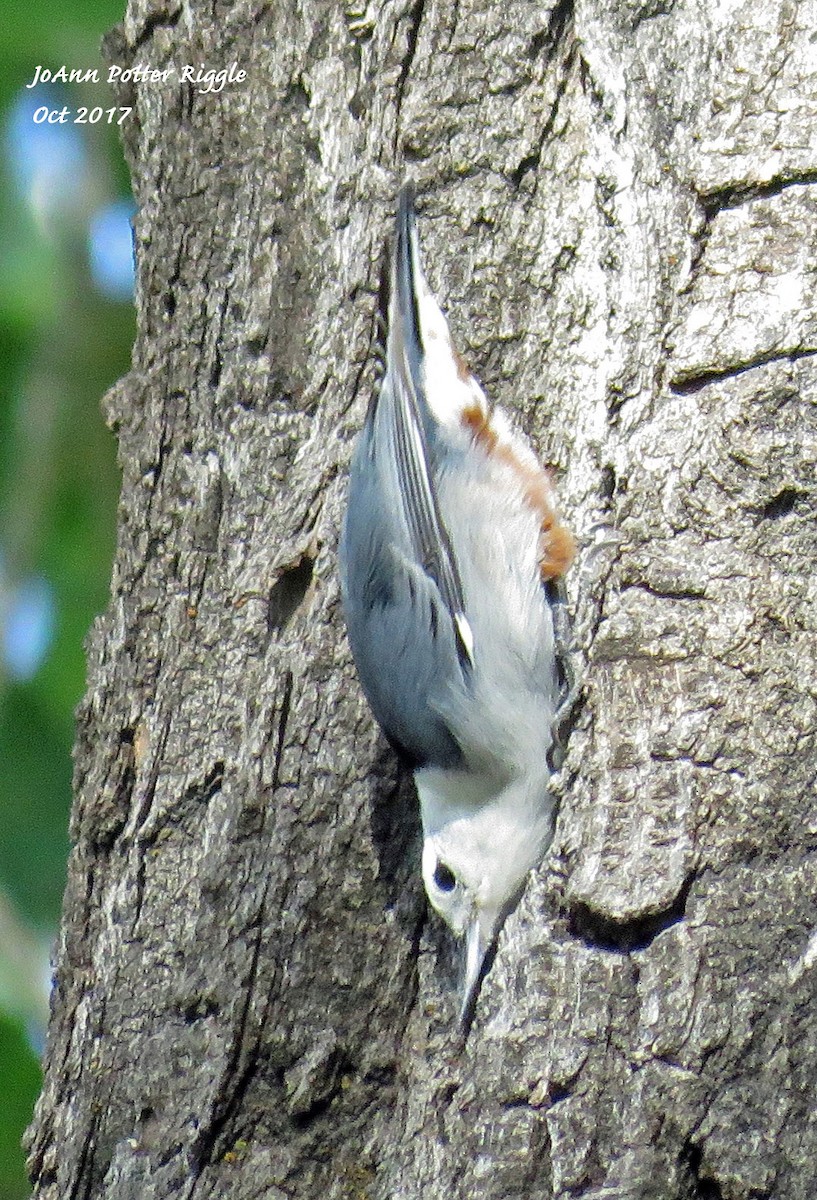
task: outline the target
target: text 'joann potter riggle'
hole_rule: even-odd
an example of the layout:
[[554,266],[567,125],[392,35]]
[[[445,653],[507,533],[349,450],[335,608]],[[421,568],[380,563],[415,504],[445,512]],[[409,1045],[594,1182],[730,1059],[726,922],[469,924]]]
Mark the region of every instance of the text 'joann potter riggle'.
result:
[[[153,68],[145,64],[138,64],[132,67],[125,67],[115,64],[108,67],[106,77],[107,83],[164,83],[176,76],[179,83],[188,83],[197,87],[200,93],[219,92],[228,84],[243,83],[248,74],[234,62],[227,67],[217,70],[201,64]],[[69,68],[63,65],[53,71],[38,64],[32,79],[26,86],[30,89],[42,83],[101,83],[101,71],[97,68]]]

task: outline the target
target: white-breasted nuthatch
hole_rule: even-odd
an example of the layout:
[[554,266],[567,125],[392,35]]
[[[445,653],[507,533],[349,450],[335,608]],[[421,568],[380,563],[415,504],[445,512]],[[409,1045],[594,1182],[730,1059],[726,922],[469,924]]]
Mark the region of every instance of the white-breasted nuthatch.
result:
[[420,262],[411,184],[401,189],[390,269],[385,374],[370,406],[353,457],[340,558],[343,607],[354,661],[371,708],[390,742],[413,766],[423,825],[422,875],[430,903],[467,946],[462,1016],[466,1016],[475,997],[487,953],[504,918],[521,893],[528,871],[540,861],[552,839],[554,814],[548,758],[565,689],[556,642],[551,587],[571,562],[574,541],[557,517],[551,479],[500,409],[492,406],[452,343],[447,323],[426,282]]

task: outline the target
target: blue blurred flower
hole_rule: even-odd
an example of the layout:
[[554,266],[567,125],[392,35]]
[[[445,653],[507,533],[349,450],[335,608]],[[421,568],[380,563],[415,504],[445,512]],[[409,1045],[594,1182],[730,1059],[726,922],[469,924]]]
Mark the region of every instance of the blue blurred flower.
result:
[[12,678],[22,681],[32,678],[44,660],[53,639],[55,620],[55,604],[53,591],[48,581],[41,577],[31,577],[5,596],[5,608],[2,632],[2,660],[8,673]]
[[117,301],[132,300],[134,287],[134,265],[131,220],[136,208],[131,201],[119,200],[101,207],[92,217],[89,224],[89,250],[91,274],[97,289],[109,299]]
[[42,85],[32,90],[22,89],[11,107],[5,133],[6,153],[14,180],[21,195],[39,218],[47,218],[79,207],[89,182],[89,163],[84,139],[79,129],[73,123],[57,124],[35,122],[34,115],[40,108],[61,109],[65,103],[65,95],[59,87]]

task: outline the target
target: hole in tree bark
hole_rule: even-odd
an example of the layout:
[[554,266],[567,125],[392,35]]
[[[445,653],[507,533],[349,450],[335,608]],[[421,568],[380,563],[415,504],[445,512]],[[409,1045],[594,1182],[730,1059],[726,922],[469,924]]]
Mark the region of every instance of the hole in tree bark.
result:
[[313,576],[314,560],[305,555],[297,564],[284,570],[272,587],[269,598],[267,620],[269,634],[281,632],[289,622],[304,599]]
[[681,1156],[688,1168],[691,1176],[694,1189],[691,1194],[695,1200],[722,1200],[722,1192],[716,1180],[700,1176],[700,1171],[703,1155],[700,1147],[687,1142],[684,1147]]
[[792,487],[788,487],[783,489],[766,503],[762,511],[763,518],[776,520],[792,512],[798,500],[802,499],[805,494]]
[[685,918],[687,901],[695,876],[691,873],[685,880],[673,904],[662,912],[624,921],[615,921],[585,904],[575,903],[571,910],[569,920],[570,932],[591,947],[625,954],[645,950],[659,934]]

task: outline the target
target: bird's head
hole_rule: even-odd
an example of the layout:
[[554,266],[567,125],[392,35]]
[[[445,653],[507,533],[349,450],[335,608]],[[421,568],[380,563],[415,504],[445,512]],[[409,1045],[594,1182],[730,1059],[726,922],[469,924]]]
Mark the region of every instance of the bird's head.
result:
[[545,820],[530,822],[530,812],[517,814],[489,805],[469,815],[457,818],[425,838],[422,859],[423,880],[430,903],[456,936],[465,940],[465,966],[460,1016],[467,1020],[478,991],[486,958],[504,920],[519,898],[530,870],[541,860],[553,832],[549,813]]

